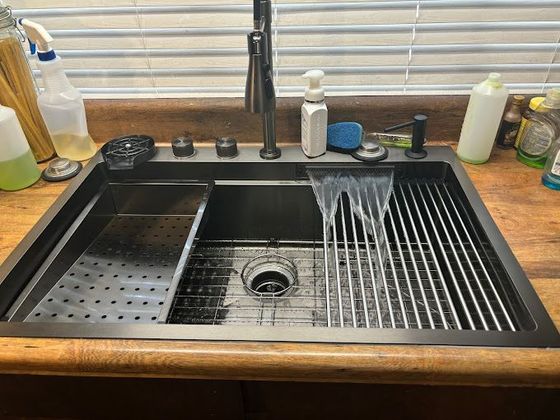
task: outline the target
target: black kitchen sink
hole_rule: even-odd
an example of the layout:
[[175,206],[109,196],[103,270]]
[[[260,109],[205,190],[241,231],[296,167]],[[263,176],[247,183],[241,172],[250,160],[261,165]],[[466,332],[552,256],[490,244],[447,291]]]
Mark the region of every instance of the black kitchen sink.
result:
[[[100,154],[93,158],[0,268],[0,336],[136,338],[364,343],[441,344],[488,346],[559,346],[560,335],[450,148],[428,147],[428,158],[418,161],[407,158],[401,149],[391,149],[388,160],[371,164],[359,162],[347,155],[329,153],[313,160],[306,159],[298,148],[286,148],[281,159],[272,162],[259,159],[257,148],[242,148],[239,157],[219,161],[211,149],[201,149],[194,158],[176,159],[169,148],[161,148],[153,159],[129,170],[109,170]],[[325,224],[309,179],[308,171],[327,170],[336,173],[366,170],[391,172],[392,187],[379,222],[374,226],[348,192],[336,197],[337,209],[332,224]]]

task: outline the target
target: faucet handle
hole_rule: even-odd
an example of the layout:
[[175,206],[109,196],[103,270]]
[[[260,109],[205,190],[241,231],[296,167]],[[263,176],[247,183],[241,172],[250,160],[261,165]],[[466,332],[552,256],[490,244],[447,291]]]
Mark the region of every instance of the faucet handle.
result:
[[429,118],[423,114],[415,114],[413,120],[392,126],[384,129],[384,132],[389,132],[411,126],[413,127],[411,147],[405,150],[406,157],[407,156],[414,159],[421,159],[427,157],[427,151],[423,147],[425,142],[427,119]]

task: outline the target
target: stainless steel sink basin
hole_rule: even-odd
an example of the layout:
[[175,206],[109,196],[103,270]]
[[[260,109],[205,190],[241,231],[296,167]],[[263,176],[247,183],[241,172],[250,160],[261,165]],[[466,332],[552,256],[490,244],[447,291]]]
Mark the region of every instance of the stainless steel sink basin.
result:
[[[402,149],[391,149],[388,160],[370,165],[353,160],[349,155],[329,154],[310,161],[296,148],[286,148],[281,159],[271,162],[260,160],[257,149],[243,148],[237,158],[220,162],[211,149],[202,149],[193,159],[175,159],[168,148],[161,148],[152,160],[131,170],[109,171],[100,156],[95,157],[6,261],[0,271],[0,308],[4,322],[0,322],[0,335],[21,336],[94,337],[441,344],[509,346],[559,346],[560,336],[451,149],[430,146],[428,158],[417,162],[404,156]],[[336,169],[371,167],[394,169],[394,188],[382,226],[383,241],[361,221],[350,199],[342,194],[333,227],[325,227],[307,175],[308,168]]]

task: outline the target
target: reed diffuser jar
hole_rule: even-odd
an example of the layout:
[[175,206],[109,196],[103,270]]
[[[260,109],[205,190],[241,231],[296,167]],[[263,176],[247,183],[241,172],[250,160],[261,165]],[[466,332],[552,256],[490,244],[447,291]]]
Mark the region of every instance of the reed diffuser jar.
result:
[[23,36],[16,27],[16,22],[12,15],[11,9],[0,2],[0,104],[14,109],[35,158],[39,162],[44,161],[52,157],[55,153],[51,139],[37,105],[37,98],[38,90],[22,46]]

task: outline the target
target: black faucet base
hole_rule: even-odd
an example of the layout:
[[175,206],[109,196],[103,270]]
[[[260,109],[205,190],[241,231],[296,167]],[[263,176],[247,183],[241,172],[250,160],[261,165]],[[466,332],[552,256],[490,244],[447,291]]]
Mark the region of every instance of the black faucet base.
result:
[[267,148],[262,148],[259,153],[259,154],[262,159],[269,160],[273,160],[279,158],[281,155],[281,150],[278,148],[274,148],[270,150],[266,149]]
[[427,155],[427,151],[423,149],[417,152],[411,150],[413,149],[406,149],[405,151],[405,155],[410,158],[415,159],[422,159],[426,157]]

